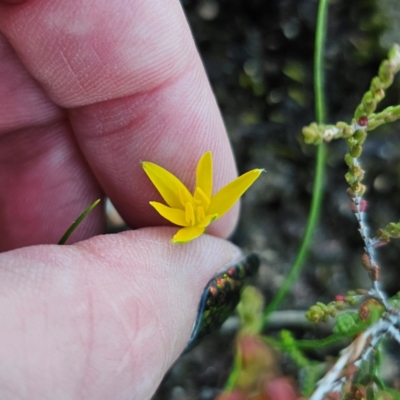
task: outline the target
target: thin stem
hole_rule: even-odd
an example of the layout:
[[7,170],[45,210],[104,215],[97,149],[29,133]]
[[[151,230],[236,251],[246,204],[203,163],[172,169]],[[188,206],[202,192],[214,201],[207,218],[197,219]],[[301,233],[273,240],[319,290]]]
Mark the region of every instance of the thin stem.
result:
[[326,38],[328,4],[328,0],[320,0],[319,5],[317,20],[314,61],[314,82],[315,106],[316,120],[318,124],[324,124],[326,117],[326,105],[324,87],[324,50]]
[[[308,219],[304,236],[300,249],[289,273],[279,291],[264,312],[263,323],[264,328],[268,324],[268,320],[271,313],[277,309],[287,295],[299,275],[308,253],[313,233],[318,223],[322,200],[322,189],[324,180],[325,164],[325,144],[319,144],[316,155],[316,168],[310,213]],[[327,25],[327,18],[328,0],[320,0],[317,19],[317,27],[315,45],[314,70],[314,87],[316,103],[315,105],[316,119],[319,124],[323,124],[325,119],[326,109],[324,94],[324,83],[323,54]]]
[[68,229],[57,244],[62,245],[66,242],[73,232],[83,220],[97,205],[97,204],[102,200],[98,199],[87,208],[76,220]]
[[240,350],[237,346],[233,365],[226,383],[224,388],[224,392],[229,392],[233,390],[236,382],[238,378],[242,365],[242,355]]

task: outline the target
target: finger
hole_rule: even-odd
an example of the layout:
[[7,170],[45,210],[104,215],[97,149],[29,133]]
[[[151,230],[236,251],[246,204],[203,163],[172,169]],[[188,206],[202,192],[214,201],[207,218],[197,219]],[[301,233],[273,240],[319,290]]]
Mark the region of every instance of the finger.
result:
[[[80,151],[71,130],[66,112],[52,103],[39,85],[29,74],[20,62],[4,36],[0,35],[0,102],[2,108],[0,118],[0,251],[40,243],[56,243],[71,224],[96,198],[101,197],[102,193]],[[90,215],[73,235],[72,240],[84,239],[102,231],[103,221],[101,206]]]
[[[44,0],[27,2],[20,6],[0,6],[0,26],[29,70],[56,103],[71,110],[70,119],[86,158],[102,186],[127,222],[134,226],[161,224],[161,218],[148,204],[149,200],[160,200],[159,196],[141,169],[140,161],[146,160],[158,163],[175,174],[193,189],[196,162],[205,151],[212,150],[214,157],[215,191],[234,178],[236,173],[232,154],[222,121],[183,13],[179,1],[148,0],[144,1],[118,0],[111,2],[104,0]],[[226,236],[232,230],[238,213],[236,208],[210,229],[212,233]]]
[[170,244],[171,228],[147,228],[132,232],[97,237],[73,246],[36,246],[4,253],[0,257],[0,316],[2,323],[0,334],[0,390],[3,399],[53,399],[57,398],[86,399],[149,399],[165,373],[184,348],[191,332],[201,294],[208,280],[216,273],[240,258],[238,249],[224,240],[205,235],[197,241],[184,246]]
[[1,2],[8,4],[20,4],[26,1],[27,0],[1,0]]

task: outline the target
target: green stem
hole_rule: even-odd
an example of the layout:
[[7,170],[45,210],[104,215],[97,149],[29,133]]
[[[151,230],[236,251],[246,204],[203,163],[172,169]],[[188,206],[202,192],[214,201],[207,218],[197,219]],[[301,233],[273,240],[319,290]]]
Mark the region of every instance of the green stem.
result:
[[242,356],[241,352],[239,348],[236,348],[236,352],[232,369],[231,370],[228,378],[224,388],[224,392],[229,392],[233,390],[239,375],[242,365]]
[[380,375],[380,370],[382,366],[382,360],[383,346],[381,341],[376,347],[376,350],[374,354],[375,358],[374,362],[372,362],[370,366],[372,378],[373,380],[381,390],[385,390],[386,386]]
[[368,126],[367,131],[371,131],[384,124],[396,121],[400,118],[400,105],[396,105],[398,106],[392,106],[388,107],[380,112],[372,114],[368,116]]
[[317,20],[314,61],[314,82],[315,106],[316,120],[318,124],[324,124],[326,116],[326,105],[324,87],[324,50],[326,38],[328,4],[328,0],[320,0],[319,5]]
[[73,232],[82,221],[97,205],[97,204],[102,200],[98,199],[87,208],[76,220],[68,229],[62,237],[58,243],[59,245],[63,245],[68,239]]
[[[379,320],[382,314],[377,310],[371,310],[372,312],[370,318],[366,320],[361,322],[347,331],[345,332],[335,333],[325,338],[320,339],[306,340],[295,340],[295,347],[302,350],[305,349],[313,349],[322,348],[330,345],[341,340],[354,338],[355,336],[364,331]],[[282,350],[288,352],[287,344],[280,340],[266,336],[262,336],[262,339],[268,344],[272,346]],[[378,360],[375,364],[379,365]]]
[[[325,146],[322,142],[318,147],[316,155],[316,168],[310,214],[309,214],[304,236],[300,249],[288,275],[283,284],[274,298],[264,312],[263,323],[264,328],[267,326],[270,314],[277,309],[287,295],[290,289],[298,277],[307,256],[313,233],[318,223],[322,200],[322,190],[324,178],[325,164]],[[327,22],[328,0],[320,0],[317,19],[317,25],[315,45],[314,68],[314,87],[316,103],[315,105],[316,119],[318,124],[323,124],[325,120],[326,109],[324,93],[324,78],[323,59]]]

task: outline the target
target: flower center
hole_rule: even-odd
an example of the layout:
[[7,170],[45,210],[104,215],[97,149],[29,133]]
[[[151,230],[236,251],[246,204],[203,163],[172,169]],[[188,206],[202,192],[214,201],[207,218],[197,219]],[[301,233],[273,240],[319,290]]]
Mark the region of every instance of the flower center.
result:
[[185,218],[186,222],[192,226],[196,225],[200,223],[205,219],[207,210],[210,204],[210,200],[204,192],[200,187],[196,187],[193,198],[188,198],[182,193],[180,193],[180,199],[185,211]]
[[193,205],[189,202],[188,201],[185,205],[185,219],[188,224],[189,222],[191,226],[197,225],[203,221],[205,217],[205,212],[203,207],[201,206],[197,206],[193,207]]
[[193,199],[196,204],[200,205],[205,209],[203,210],[207,211],[211,201],[208,197],[200,187],[196,187],[194,194]]

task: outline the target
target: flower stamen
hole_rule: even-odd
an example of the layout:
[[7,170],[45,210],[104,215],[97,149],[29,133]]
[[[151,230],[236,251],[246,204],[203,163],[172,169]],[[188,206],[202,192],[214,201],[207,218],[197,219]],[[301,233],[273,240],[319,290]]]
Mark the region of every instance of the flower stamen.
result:
[[196,187],[193,198],[194,202],[195,202],[198,204],[202,204],[202,205],[205,210],[205,212],[208,208],[211,200],[208,197],[200,187]]
[[191,224],[192,226],[195,225],[195,218],[194,209],[191,203],[190,202],[186,202],[185,207],[185,220],[186,222]]
[[202,206],[198,206],[197,209],[197,223],[198,223],[202,222],[205,218],[205,212],[203,207]]

